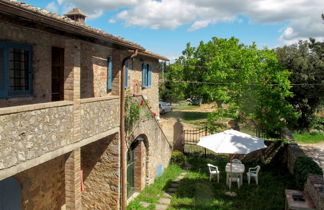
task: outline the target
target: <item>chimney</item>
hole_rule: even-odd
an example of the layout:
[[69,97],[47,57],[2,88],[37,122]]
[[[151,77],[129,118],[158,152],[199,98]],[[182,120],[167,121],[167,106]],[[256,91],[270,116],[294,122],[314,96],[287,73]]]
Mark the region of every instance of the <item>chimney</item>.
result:
[[85,20],[86,16],[79,8],[75,8],[73,9],[66,14],[64,15],[67,17],[75,21],[84,25],[85,24]]

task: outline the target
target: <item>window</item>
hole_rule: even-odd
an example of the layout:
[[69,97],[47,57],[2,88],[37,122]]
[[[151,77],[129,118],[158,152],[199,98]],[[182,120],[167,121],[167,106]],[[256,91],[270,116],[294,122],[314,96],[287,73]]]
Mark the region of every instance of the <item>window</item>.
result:
[[152,71],[149,64],[144,64],[143,62],[142,67],[142,86],[143,88],[150,87],[151,87],[152,81],[151,82],[152,78]]
[[31,94],[31,88],[32,81],[31,75],[32,71],[31,64],[31,47],[26,45],[8,42],[4,42],[0,41],[0,97],[4,98],[12,96],[26,95]]
[[107,71],[108,69],[107,78],[107,90],[112,90],[112,58],[110,55],[108,58],[108,62]]

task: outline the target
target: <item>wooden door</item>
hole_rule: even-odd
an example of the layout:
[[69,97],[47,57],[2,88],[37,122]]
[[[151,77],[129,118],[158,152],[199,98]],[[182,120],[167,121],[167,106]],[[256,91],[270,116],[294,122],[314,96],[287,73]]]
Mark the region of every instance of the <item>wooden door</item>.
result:
[[52,101],[57,101],[64,100],[64,48],[60,48],[54,47],[52,49],[52,96]]
[[21,187],[19,183],[16,179],[12,178],[8,178],[1,181],[0,182],[0,210],[20,210],[21,208]]

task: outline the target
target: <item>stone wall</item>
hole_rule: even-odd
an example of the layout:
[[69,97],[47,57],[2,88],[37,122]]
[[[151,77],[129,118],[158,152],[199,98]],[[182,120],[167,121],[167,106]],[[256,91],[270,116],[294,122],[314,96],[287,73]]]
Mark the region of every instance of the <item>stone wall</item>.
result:
[[53,103],[47,103],[14,107],[4,108],[0,110],[0,169],[8,168],[28,160],[39,157],[44,154],[62,147],[71,143],[72,142],[73,120],[73,109],[71,104],[67,102],[55,102]]
[[323,176],[320,175],[310,174],[307,179],[304,190],[308,192],[314,203],[316,207],[316,209],[320,210],[324,210],[324,180]]
[[12,97],[4,99],[0,99],[0,107],[16,106],[18,105],[33,104],[47,102],[51,101],[51,96],[52,92],[51,88],[51,72],[52,60],[51,56],[52,51],[52,47],[57,47],[64,48],[64,90],[65,100],[71,100],[71,88],[70,84],[73,79],[73,74],[71,74],[74,65],[72,57],[74,48],[73,42],[77,41],[67,36],[56,35],[37,29],[29,28],[21,25],[10,20],[11,22],[7,21],[6,18],[0,17],[0,40],[10,41],[16,43],[30,45],[32,48],[32,66],[33,78],[32,85],[33,87],[31,95],[20,97]]
[[87,42],[83,41],[81,45],[81,98],[100,97],[109,95],[110,91],[107,90],[107,81],[108,77],[107,64],[107,58],[112,55],[113,49],[105,46],[94,44]]
[[179,119],[178,119],[173,126],[173,147],[175,150],[184,151],[184,127],[182,123],[181,123]]
[[[147,140],[146,150],[147,154],[146,161],[147,161],[146,184],[152,184],[157,177],[158,167],[162,166],[162,170],[168,167],[171,156],[172,150],[172,146],[167,138],[164,134],[159,124],[154,117],[147,117],[152,112],[148,107],[144,105],[144,106],[141,110],[141,120],[136,126],[132,133],[128,135],[127,140],[129,146],[138,136],[146,136]],[[144,98],[141,97],[137,97],[136,100],[140,101]]]
[[32,168],[20,173],[16,174],[14,177],[20,182],[22,191],[21,192],[22,205],[22,209],[29,210],[43,210],[48,209],[59,210],[65,206],[65,193],[64,170],[64,165],[65,159],[64,155],[54,159]]
[[[129,69],[130,69],[129,74],[129,90],[131,94],[141,95],[146,99],[149,101],[149,105],[151,110],[157,114],[159,117],[159,83],[158,85],[160,68],[159,65],[159,61],[156,59],[140,56],[139,56],[135,58],[133,62],[130,62]],[[149,64],[152,71],[152,87],[142,88],[142,66],[143,62],[145,64]]]
[[290,173],[293,174],[294,172],[294,166],[295,162],[298,157],[304,157],[306,156],[304,152],[298,145],[299,144],[293,143],[289,143],[287,149],[287,166]]
[[119,127],[119,98],[113,97],[112,98],[108,97],[103,97],[101,98],[85,99],[81,100],[81,139],[89,138],[90,137],[107,131],[113,128]]
[[112,135],[100,140],[85,146],[81,150],[81,168],[83,171],[84,186],[84,190],[82,193],[82,201],[83,209],[119,209],[119,187],[120,177],[119,166],[120,162],[119,157],[119,139],[117,133],[116,135]]

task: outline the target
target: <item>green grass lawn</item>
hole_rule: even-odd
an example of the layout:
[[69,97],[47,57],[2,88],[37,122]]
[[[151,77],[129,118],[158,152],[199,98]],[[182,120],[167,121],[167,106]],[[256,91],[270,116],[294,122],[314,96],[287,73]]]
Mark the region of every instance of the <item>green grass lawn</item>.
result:
[[[184,210],[203,209],[207,210],[211,209],[230,210],[247,210],[280,209],[284,209],[285,196],[284,189],[296,189],[293,177],[288,172],[284,166],[280,167],[275,167],[268,165],[261,165],[261,170],[259,176],[259,185],[255,185],[254,181],[248,186],[245,174],[244,177],[244,184],[239,190],[233,182],[232,190],[237,193],[237,197],[230,197],[224,194],[229,190],[225,183],[225,179],[226,175],[224,170],[227,160],[227,156],[213,156],[212,158],[192,157],[188,160],[193,167],[189,170],[187,175],[180,183],[178,190],[171,200],[171,204],[168,209],[171,210]],[[139,204],[140,201],[148,201],[154,203],[149,209],[153,209],[159,196],[167,189],[169,182],[182,172],[181,167],[174,165],[170,165],[163,175],[153,184],[147,187],[128,207],[128,209],[144,209]],[[220,183],[210,182],[209,177],[208,169],[206,165],[208,163],[218,165],[221,172]],[[246,164],[246,169],[250,166],[255,166],[255,164]]]
[[324,142],[324,133],[316,132],[312,132],[314,133],[300,133],[302,134],[297,133],[293,134],[294,139],[299,143],[309,144],[313,143],[317,143]]
[[189,105],[180,105],[176,106],[172,109],[177,110],[193,110],[199,108],[199,106]]
[[201,125],[202,121],[206,121],[208,116],[208,113],[206,112],[194,112],[178,111],[174,110],[174,111],[168,113],[163,116],[167,118],[170,117],[177,118],[182,120],[182,122],[197,125]]

